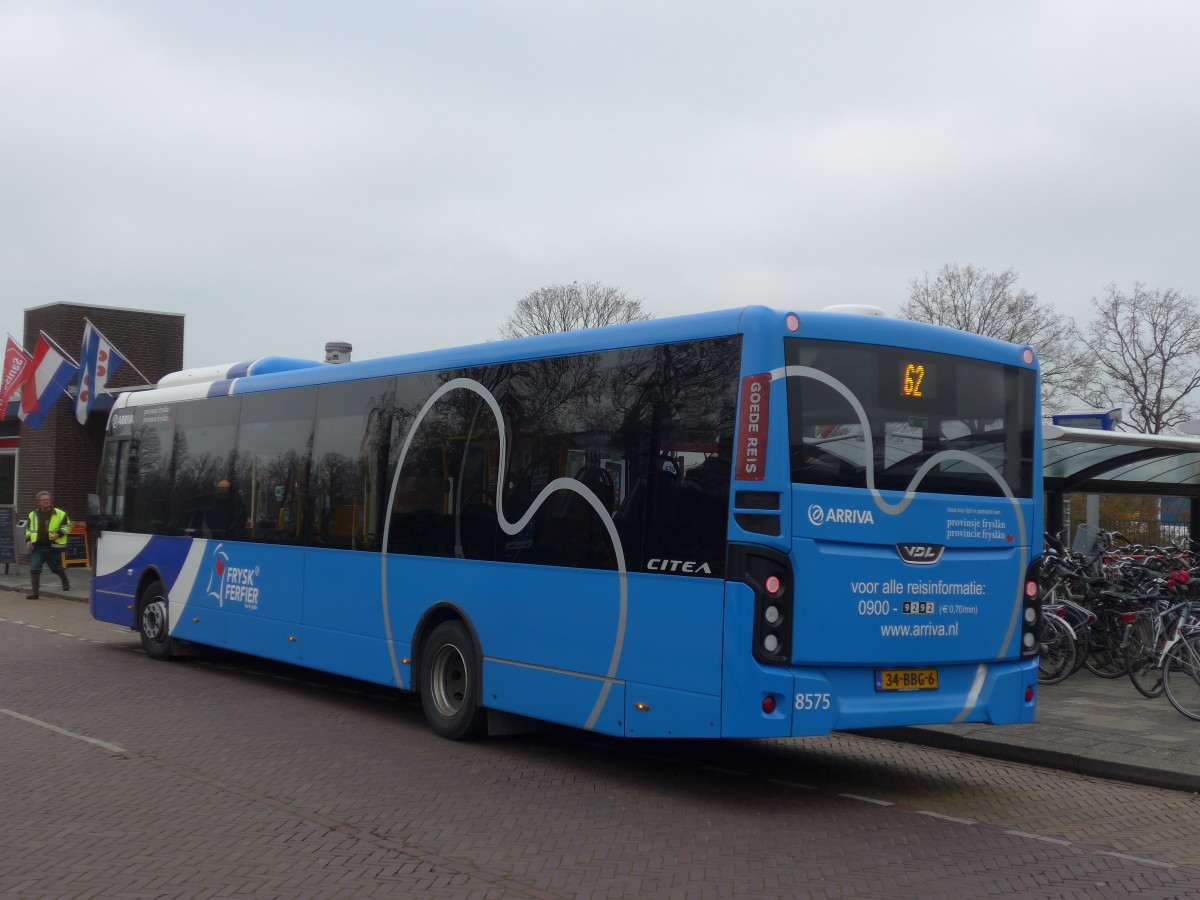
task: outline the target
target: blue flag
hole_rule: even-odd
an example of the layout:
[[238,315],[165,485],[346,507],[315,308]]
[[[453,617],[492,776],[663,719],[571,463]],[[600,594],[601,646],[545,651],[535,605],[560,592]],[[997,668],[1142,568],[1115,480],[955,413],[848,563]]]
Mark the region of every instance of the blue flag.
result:
[[79,386],[75,407],[76,418],[81,425],[85,423],[89,412],[95,404],[98,395],[107,392],[106,387],[109,377],[126,361],[91,322],[87,319],[82,343]]
[[52,407],[77,373],[77,367],[47,339],[44,334],[39,337],[31,364],[32,372],[23,388],[21,408],[18,414],[26,426],[35,429],[39,428]]

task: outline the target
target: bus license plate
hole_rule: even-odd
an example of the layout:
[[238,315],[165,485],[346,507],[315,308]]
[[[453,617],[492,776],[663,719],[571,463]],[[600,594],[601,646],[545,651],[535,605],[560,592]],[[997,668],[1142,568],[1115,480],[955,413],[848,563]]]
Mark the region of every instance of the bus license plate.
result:
[[898,669],[896,670],[876,670],[876,691],[907,691],[938,690],[938,669]]

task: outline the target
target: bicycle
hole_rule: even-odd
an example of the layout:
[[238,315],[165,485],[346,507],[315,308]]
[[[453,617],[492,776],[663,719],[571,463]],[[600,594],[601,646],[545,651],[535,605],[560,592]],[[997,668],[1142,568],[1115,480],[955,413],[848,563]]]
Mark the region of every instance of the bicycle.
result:
[[1190,621],[1195,608],[1191,601],[1185,600],[1158,611],[1148,610],[1138,614],[1127,631],[1124,651],[1128,674],[1135,688],[1147,698],[1156,698],[1164,692],[1163,662],[1167,653],[1178,640]]
[[1074,629],[1062,617],[1052,613],[1047,614],[1044,609],[1039,640],[1039,660],[1038,681],[1042,684],[1053,684],[1061,682],[1075,671],[1078,654],[1078,638]]
[[1200,721],[1200,633],[1193,632],[1173,644],[1164,657],[1162,668],[1164,691],[1170,703],[1183,715],[1191,719]]
[[1122,646],[1126,632],[1127,624],[1124,617],[1137,599],[1111,592],[1104,592],[1093,601],[1092,610],[1096,617],[1088,626],[1088,652],[1083,665],[1093,674],[1101,678],[1115,679],[1127,674],[1127,665]]

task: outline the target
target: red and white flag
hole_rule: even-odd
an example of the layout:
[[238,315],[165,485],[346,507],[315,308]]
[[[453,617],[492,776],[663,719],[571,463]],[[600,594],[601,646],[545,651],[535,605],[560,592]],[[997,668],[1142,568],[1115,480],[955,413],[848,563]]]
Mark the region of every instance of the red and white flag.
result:
[[12,337],[8,336],[4,359],[3,377],[0,383],[0,418],[4,417],[10,397],[28,380],[32,373],[29,356],[24,350]]
[[65,391],[67,386],[77,374],[78,366],[43,332],[39,336],[22,397],[21,408],[18,415],[27,427],[35,429],[40,427],[55,402]]

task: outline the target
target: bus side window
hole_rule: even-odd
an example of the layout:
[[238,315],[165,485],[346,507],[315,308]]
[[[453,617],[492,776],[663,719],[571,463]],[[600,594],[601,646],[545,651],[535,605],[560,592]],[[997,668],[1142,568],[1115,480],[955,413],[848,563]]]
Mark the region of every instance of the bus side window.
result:
[[[246,540],[275,543],[297,543],[304,531],[308,507],[309,477],[313,439],[313,423],[317,401],[317,388],[299,388],[281,392],[248,394],[243,398],[237,441],[237,474],[229,508],[230,530],[244,522]],[[239,503],[243,505],[243,511],[236,510]]]
[[306,504],[312,524],[303,533],[303,540],[316,546],[352,550],[376,551],[383,534],[395,457],[400,448],[400,431],[407,412],[399,395],[404,379],[390,377],[323,385],[317,391],[317,425],[312,438],[310,497]]

